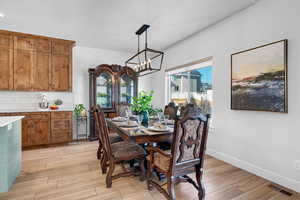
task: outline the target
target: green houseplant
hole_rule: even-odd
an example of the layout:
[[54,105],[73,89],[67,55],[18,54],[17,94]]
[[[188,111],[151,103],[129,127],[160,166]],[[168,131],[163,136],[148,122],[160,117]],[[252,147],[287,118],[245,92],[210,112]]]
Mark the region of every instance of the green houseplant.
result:
[[84,105],[82,104],[77,104],[76,106],[75,104],[74,113],[76,117],[81,116],[86,116],[86,109]]
[[139,115],[142,115],[142,124],[147,124],[149,119],[149,113],[152,109],[153,91],[148,92],[144,91],[140,91],[142,92],[139,92],[138,97],[132,97],[132,111]]

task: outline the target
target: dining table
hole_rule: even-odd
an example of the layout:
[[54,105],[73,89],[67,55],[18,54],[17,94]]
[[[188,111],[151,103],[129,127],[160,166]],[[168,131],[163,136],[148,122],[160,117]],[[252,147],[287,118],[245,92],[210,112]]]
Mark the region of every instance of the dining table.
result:
[[126,126],[123,121],[115,121],[114,119],[108,118],[106,120],[109,128],[113,130],[115,132],[122,137],[123,140],[128,141],[134,142],[138,144],[142,144],[149,143],[151,144],[160,142],[169,141],[173,138],[172,137],[174,130],[174,125],[170,124],[168,124],[166,130],[162,131],[152,130],[148,127],[142,126],[144,125],[139,125],[130,127]]

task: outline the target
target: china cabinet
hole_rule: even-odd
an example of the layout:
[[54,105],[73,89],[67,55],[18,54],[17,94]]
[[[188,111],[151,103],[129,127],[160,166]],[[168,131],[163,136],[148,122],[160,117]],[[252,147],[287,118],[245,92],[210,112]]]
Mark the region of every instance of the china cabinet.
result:
[[[118,105],[123,104],[130,104],[132,97],[137,96],[138,80],[137,75],[135,71],[128,67],[124,67],[119,65],[111,65],[103,64],[93,68],[89,68],[89,79],[90,91],[89,89],[90,97],[90,112],[92,107],[99,104],[104,111],[107,117],[113,117],[117,115]],[[95,127],[94,118],[92,113],[90,113],[90,141],[91,140],[97,139],[95,132]]]

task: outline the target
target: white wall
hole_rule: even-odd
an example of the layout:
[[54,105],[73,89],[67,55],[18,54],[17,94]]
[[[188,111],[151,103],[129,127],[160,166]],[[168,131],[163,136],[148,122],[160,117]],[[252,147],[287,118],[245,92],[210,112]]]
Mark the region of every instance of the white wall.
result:
[[[300,0],[261,0],[256,5],[233,16],[181,42],[167,50],[165,65],[170,68],[204,58],[213,56],[214,62],[213,79],[214,94],[213,117],[215,131],[209,135],[208,152],[216,157],[271,180],[300,192],[300,172],[294,169],[294,160],[300,160],[300,94],[299,90],[300,60],[300,28],[299,24],[300,14]],[[265,112],[245,111],[236,111],[230,110],[230,54],[268,43],[286,38],[289,40],[289,113],[285,114]],[[151,88],[155,90],[155,106],[163,106],[165,98],[164,72],[152,75]]]

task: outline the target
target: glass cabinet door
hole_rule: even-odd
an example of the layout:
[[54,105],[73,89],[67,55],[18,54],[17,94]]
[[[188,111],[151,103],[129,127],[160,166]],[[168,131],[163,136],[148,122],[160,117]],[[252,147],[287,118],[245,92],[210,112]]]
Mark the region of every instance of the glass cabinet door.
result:
[[96,82],[96,103],[105,109],[106,108],[112,108],[113,103],[112,102],[112,77],[110,74],[106,73],[102,73],[97,77]]
[[119,98],[120,103],[131,103],[132,97],[134,97],[134,93],[135,87],[134,80],[132,78],[125,74],[123,74],[120,79],[120,100]]

